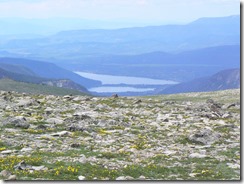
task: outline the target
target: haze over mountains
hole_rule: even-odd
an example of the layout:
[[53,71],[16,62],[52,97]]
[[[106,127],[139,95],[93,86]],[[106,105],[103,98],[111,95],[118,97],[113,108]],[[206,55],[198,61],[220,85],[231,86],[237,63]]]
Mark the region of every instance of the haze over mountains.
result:
[[[0,36],[1,39],[0,44],[0,63],[11,64],[12,68],[8,66],[9,72],[17,72],[12,65],[20,65],[20,69],[30,76],[41,77],[52,79],[68,79],[87,88],[102,86],[101,81],[96,81],[82,77],[71,71],[80,71],[101,74],[144,77],[155,79],[170,80],[181,82],[186,86],[188,81],[197,80],[199,78],[211,76],[223,70],[228,73],[229,69],[240,67],[240,15],[233,15],[233,16],[213,18],[202,18],[185,25],[170,25],[139,27],[115,29],[101,29],[69,30],[63,31],[49,36],[41,35],[34,35],[38,33],[31,29],[33,35],[23,35],[7,36],[4,40],[4,36]],[[74,21],[70,23],[72,29],[79,28],[79,24],[75,27]],[[166,86],[154,86],[156,91],[161,88],[165,89]],[[40,26],[45,30],[45,24],[39,24],[36,29]],[[64,21],[62,26],[69,25],[68,21]],[[20,27],[20,34],[26,31]],[[1,64],[1,68],[7,70],[5,65]],[[3,35],[7,32],[0,31]],[[10,24],[9,28],[16,24]],[[39,61],[46,61],[47,63]]]
[[8,56],[7,52],[16,56],[50,60],[56,59],[61,60],[78,60],[86,56],[87,57],[110,55],[133,54],[133,55],[158,51],[171,52],[181,52],[183,51],[209,47],[225,45],[233,45],[240,44],[240,16],[228,16],[230,17],[212,18],[204,18],[185,25],[174,25],[154,26],[142,27],[128,28],[109,30],[98,29],[92,30],[83,30],[65,31],[46,37],[34,39],[14,39],[0,44],[0,51],[4,56]]

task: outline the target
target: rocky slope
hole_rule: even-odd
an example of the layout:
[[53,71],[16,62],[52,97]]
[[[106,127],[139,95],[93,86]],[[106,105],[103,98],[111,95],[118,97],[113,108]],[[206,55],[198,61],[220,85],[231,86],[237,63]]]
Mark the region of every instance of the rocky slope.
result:
[[155,96],[149,97],[112,97],[108,98],[75,96],[29,95],[10,92],[0,92],[0,178],[7,180],[131,180],[240,180],[240,89],[214,92]]

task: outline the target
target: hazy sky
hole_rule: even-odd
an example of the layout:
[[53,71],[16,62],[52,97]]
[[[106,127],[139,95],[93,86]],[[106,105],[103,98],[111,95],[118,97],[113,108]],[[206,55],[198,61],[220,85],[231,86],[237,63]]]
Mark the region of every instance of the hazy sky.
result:
[[85,19],[108,20],[122,20],[163,22],[189,22],[201,17],[215,17],[226,16],[235,14],[239,14],[240,8],[240,0],[0,0],[0,17],[14,17],[37,18],[62,17],[75,17]]

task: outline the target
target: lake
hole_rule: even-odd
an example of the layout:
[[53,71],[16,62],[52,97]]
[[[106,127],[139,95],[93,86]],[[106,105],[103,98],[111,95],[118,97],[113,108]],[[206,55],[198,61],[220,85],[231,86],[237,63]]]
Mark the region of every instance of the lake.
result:
[[[178,82],[169,80],[163,80],[147,78],[139,77],[119,76],[111,75],[107,75],[90,73],[84,72],[77,71],[73,72],[83,77],[90,79],[101,81],[102,85],[117,85],[121,84],[134,85],[159,85],[174,84],[178,84]],[[98,87],[87,89],[90,91],[101,93],[104,92],[142,92],[151,91],[155,89],[153,88],[140,88],[130,87],[118,86],[114,87],[108,86],[100,86],[102,87]]]
[[115,87],[105,86],[103,87],[99,87],[91,88],[88,90],[92,92],[103,93],[108,93],[115,92],[113,93],[124,92],[141,92],[152,91],[156,88],[142,88],[126,87]]

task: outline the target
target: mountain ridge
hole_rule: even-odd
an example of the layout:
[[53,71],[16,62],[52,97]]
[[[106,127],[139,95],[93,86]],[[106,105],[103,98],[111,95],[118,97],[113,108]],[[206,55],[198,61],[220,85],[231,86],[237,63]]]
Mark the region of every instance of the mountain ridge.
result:
[[229,69],[220,71],[217,73],[211,76],[202,78],[195,79],[191,81],[178,84],[171,86],[157,93],[160,94],[174,94],[178,93],[199,92],[205,92],[223,90],[240,88],[240,71],[239,67],[234,69]]
[[[214,46],[240,44],[240,16],[235,16],[233,17],[223,17],[219,23],[219,19],[211,18],[201,20],[207,23],[201,26],[192,23],[184,25],[148,26],[150,27],[131,28],[108,30],[84,30],[66,31],[42,38],[23,40],[19,39],[0,44],[0,52],[10,52],[20,57],[24,56],[30,58],[38,58],[46,60],[65,60],[74,59],[78,60],[85,56],[102,56],[108,54],[141,54],[147,52],[162,51],[174,53],[190,50]],[[211,22],[215,20],[214,24]]]

